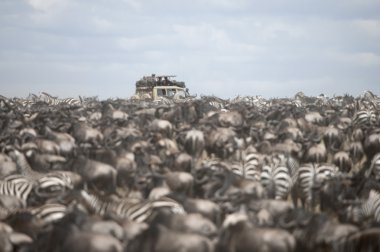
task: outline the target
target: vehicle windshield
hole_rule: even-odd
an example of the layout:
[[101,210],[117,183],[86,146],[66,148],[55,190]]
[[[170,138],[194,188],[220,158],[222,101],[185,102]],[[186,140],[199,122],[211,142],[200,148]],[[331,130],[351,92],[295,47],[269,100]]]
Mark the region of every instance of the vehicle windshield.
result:
[[181,98],[185,98],[186,96],[186,94],[184,90],[177,90],[176,96],[180,97]]

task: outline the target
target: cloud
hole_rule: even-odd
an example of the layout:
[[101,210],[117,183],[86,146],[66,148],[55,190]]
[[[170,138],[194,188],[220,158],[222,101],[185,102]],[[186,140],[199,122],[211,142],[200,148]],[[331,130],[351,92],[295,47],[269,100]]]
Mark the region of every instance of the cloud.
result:
[[231,44],[230,39],[226,33],[223,29],[219,29],[214,26],[210,24],[203,23],[198,25],[173,25],[173,29],[181,43],[187,47],[192,49],[207,48],[215,48],[219,50],[223,49]]
[[48,11],[65,6],[67,0],[26,0],[28,4],[36,10],[39,11]]
[[366,33],[366,35],[370,36],[371,38],[380,39],[380,20],[378,19],[379,20],[369,19],[371,20],[365,19],[360,19],[362,20],[357,20],[353,21],[354,26],[355,26],[360,29]]
[[114,23],[108,19],[100,17],[94,17],[92,20],[94,27],[95,25],[95,30],[102,32],[114,31],[115,29],[116,28]]
[[337,62],[339,62],[339,64],[344,64],[353,66],[370,67],[375,67],[380,66],[380,55],[372,52],[360,52],[356,53],[338,52],[331,52],[330,55],[331,55],[331,59]]
[[380,66],[380,55],[370,52],[362,52],[364,53],[359,53],[352,55],[352,58],[360,64],[364,66]]
[[319,94],[324,90],[339,93],[339,88],[352,93],[362,88],[380,91],[380,86],[375,86],[380,80],[378,71],[380,63],[380,24],[378,0],[344,0],[314,2],[297,0],[284,1],[276,0],[261,1],[255,0],[195,0],[191,2],[170,0],[91,0],[33,0],[15,1],[10,0],[0,3],[0,92],[7,91],[15,85],[24,85],[26,91],[42,86],[57,95],[58,86],[69,84],[74,88],[70,90],[58,89],[66,95],[75,96],[79,90],[111,96],[134,93],[134,82],[144,74],[177,74],[179,79],[187,82],[191,92],[216,95],[226,97],[241,94],[273,96],[290,96],[301,90],[308,94]]
[[141,10],[143,6],[143,5],[142,1],[136,0],[121,0],[124,2],[129,6],[135,10]]

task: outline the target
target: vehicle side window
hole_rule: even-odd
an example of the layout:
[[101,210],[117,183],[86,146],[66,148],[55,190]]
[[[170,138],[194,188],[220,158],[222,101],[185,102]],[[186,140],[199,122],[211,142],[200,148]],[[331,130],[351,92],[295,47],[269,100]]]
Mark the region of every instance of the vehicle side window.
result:
[[166,94],[166,90],[164,89],[157,89],[157,95],[160,96],[165,96]]

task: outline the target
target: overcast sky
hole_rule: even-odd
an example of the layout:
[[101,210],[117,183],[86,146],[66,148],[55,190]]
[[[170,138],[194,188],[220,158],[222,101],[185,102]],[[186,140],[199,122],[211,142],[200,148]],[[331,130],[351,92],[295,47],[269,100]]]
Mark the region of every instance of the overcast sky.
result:
[[233,0],[0,0],[0,94],[9,97],[25,97],[30,93],[39,94],[41,90],[60,97],[97,96],[102,99],[111,98],[125,98],[134,94],[135,82],[144,75],[157,74],[176,74],[179,81],[185,81],[192,94],[214,95],[224,98],[230,98],[240,95],[261,95],[265,97],[291,97],[300,90],[309,95],[325,94],[329,96],[346,94],[358,95],[369,89],[380,96],[380,0]]

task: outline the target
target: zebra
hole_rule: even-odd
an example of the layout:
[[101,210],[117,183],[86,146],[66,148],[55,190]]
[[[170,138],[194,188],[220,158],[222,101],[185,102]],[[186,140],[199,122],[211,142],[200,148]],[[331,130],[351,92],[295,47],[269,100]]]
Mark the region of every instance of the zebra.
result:
[[261,156],[256,152],[246,152],[244,155],[243,163],[244,165],[244,176],[245,178],[257,181],[261,180],[260,179],[259,175],[261,168]]
[[70,107],[74,107],[79,106],[81,105],[81,101],[77,99],[71,98],[66,98],[60,99],[57,97],[55,97],[45,92],[41,92],[42,95],[40,97],[41,100],[48,104],[53,106],[62,105],[66,105]]
[[72,190],[80,184],[82,180],[80,175],[72,172],[66,171],[57,171],[55,172],[47,173],[37,179],[35,187],[35,191],[38,196],[44,198],[50,198],[64,195],[65,191]]
[[214,108],[211,110],[224,110],[225,108],[225,101],[221,99],[214,96],[201,96],[201,99],[206,101],[207,104],[212,108]]
[[29,180],[25,178],[23,178],[19,176],[12,175],[7,177],[6,176],[5,180],[0,180],[0,195],[4,195],[13,196],[21,200],[21,201],[24,207],[25,205],[26,207],[28,198],[33,189],[33,183]]
[[367,178],[372,174],[374,175],[376,180],[380,179],[380,153],[377,153],[372,159],[369,169],[366,171],[365,175]]
[[41,92],[40,96],[39,97],[40,100],[50,105],[57,105],[58,103],[58,98],[57,96],[53,96],[45,92]]
[[377,114],[375,110],[367,109],[365,110],[360,110],[355,113],[353,121],[354,126],[362,128],[366,128],[377,125]]
[[311,163],[307,163],[300,166],[298,170],[298,177],[297,182],[302,203],[303,207],[309,208],[312,210],[314,210],[318,204],[318,193],[320,190],[322,185],[328,180],[338,175],[339,168],[334,165],[327,164]]
[[21,107],[26,108],[30,108],[34,103],[34,101],[32,100],[20,98],[13,98],[13,102]]
[[21,218],[20,222],[27,225],[25,218],[25,214],[29,215],[33,219],[38,223],[38,227],[42,228],[46,227],[50,224],[54,223],[66,216],[69,211],[69,207],[62,204],[56,203],[48,203],[38,206],[32,207],[28,207],[24,209],[7,209],[1,206],[0,207],[0,217],[3,219],[7,219],[9,220]]
[[229,164],[229,168],[231,172],[241,177],[244,177],[244,167],[242,163],[237,161],[233,161]]
[[249,147],[239,153],[239,157],[237,157],[238,161],[233,161],[230,166],[230,170],[234,173],[240,176],[250,180],[256,181],[260,181],[261,163],[261,155],[253,148]]
[[47,203],[49,204],[44,204],[40,206],[35,207],[28,209],[28,213],[29,212],[36,218],[41,221],[43,225],[46,225],[57,221],[63,218],[69,211],[68,207],[62,204],[56,203]]
[[380,107],[380,97],[376,95],[372,92],[367,90],[359,97],[361,102],[367,107],[370,106],[372,106],[373,109],[379,109]]
[[379,223],[380,219],[380,192],[374,190],[370,190],[368,198],[363,202],[362,203],[361,201],[359,206],[355,205],[352,205],[347,208],[347,212],[348,216],[349,219],[356,223],[363,223],[363,221],[368,220],[373,220]]
[[293,183],[291,171],[288,167],[287,162],[287,157],[283,154],[274,154],[269,157],[265,158],[260,177],[262,185],[267,189],[268,195],[269,198],[280,199],[287,199],[293,185]]
[[81,105],[81,101],[77,99],[73,98],[69,97],[71,98],[66,98],[60,99],[60,104],[69,105],[67,106],[73,107],[77,107]]
[[184,207],[174,200],[165,196],[158,199],[150,199],[143,201],[139,202],[106,200],[101,199],[95,195],[91,194],[84,190],[80,190],[80,195],[81,201],[90,212],[93,212],[101,216],[111,215],[123,219],[127,219],[132,221],[141,222],[148,222],[156,212],[156,210],[165,208],[170,210],[171,213],[178,214],[184,214],[185,212]]
[[157,99],[153,101],[154,104],[161,105],[171,106],[175,104],[175,103],[174,99],[167,97],[162,96]]
[[55,197],[60,196],[64,194],[66,190],[70,190],[76,187],[81,181],[81,177],[77,174],[72,172],[66,171],[56,171],[48,173],[40,173],[33,170],[30,166],[24,154],[15,149],[12,154],[20,171],[20,175],[12,175],[8,180],[12,179],[14,182],[17,178],[17,183],[30,183],[32,187],[36,197],[40,199],[43,198],[43,199]]

